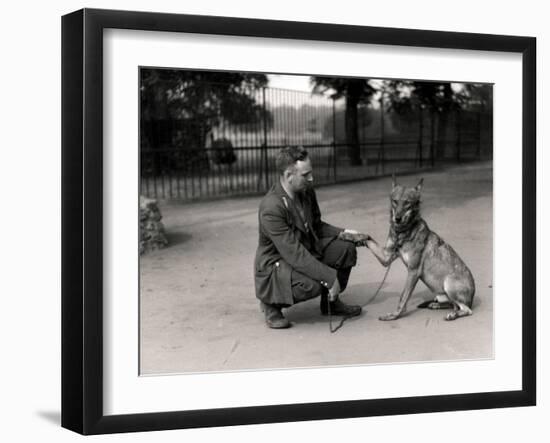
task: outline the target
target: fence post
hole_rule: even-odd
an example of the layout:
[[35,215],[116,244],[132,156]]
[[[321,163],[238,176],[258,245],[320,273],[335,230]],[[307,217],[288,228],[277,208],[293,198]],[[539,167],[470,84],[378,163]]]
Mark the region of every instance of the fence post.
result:
[[269,188],[269,174],[268,167],[267,134],[267,121],[266,98],[266,88],[265,85],[262,89],[263,107],[263,123],[264,135],[263,148],[262,152],[264,157],[263,167],[265,175],[264,179],[265,181],[265,190],[267,191]]
[[382,91],[381,96],[379,100],[380,104],[380,145],[378,155],[378,161],[376,169],[378,173],[378,166],[381,166],[381,171],[383,175],[384,172],[385,154],[384,150],[385,148],[385,132],[384,109],[384,91]]
[[153,154],[153,178],[154,194],[154,198],[158,198],[157,181],[157,168],[156,164],[157,164],[156,158],[156,154],[158,154],[158,151]]
[[335,98],[332,98],[332,103],[333,125],[333,172],[334,182],[338,181],[337,180],[337,156],[336,135],[336,115]]
[[431,134],[430,149],[431,167],[433,168],[435,165],[435,110],[431,108],[430,112],[431,122]]
[[481,109],[480,109],[477,114],[478,137],[477,144],[477,150],[476,154],[478,161],[481,157],[481,142],[482,126],[481,121],[482,113]]
[[461,147],[461,116],[460,109],[457,109],[456,112],[456,157],[457,164],[461,159],[461,151],[460,153]]
[[419,135],[417,145],[417,156],[419,164],[419,167],[422,167],[423,159],[423,137],[424,127],[423,108],[421,104],[419,107]]

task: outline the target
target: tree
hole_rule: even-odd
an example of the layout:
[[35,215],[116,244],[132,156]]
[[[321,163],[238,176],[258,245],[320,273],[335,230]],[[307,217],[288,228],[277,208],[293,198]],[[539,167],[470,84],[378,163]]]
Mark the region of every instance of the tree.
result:
[[348,148],[348,156],[351,165],[362,165],[362,160],[360,151],[359,130],[358,118],[359,114],[359,105],[369,105],[372,97],[376,90],[370,83],[369,79],[349,78],[340,78],[317,76],[310,77],[314,93],[324,93],[330,91],[333,99],[345,98],[346,105],[345,112],[345,122],[346,144]]
[[205,149],[207,140],[213,138],[213,130],[228,124],[239,126],[242,131],[254,129],[268,117],[261,104],[256,101],[257,91],[267,85],[267,77],[263,74],[233,73],[150,68],[141,68],[140,73],[141,137],[141,148],[160,149],[170,147],[178,148],[181,152],[172,162],[163,162],[163,167],[172,169],[184,167],[189,170],[209,167]]
[[[482,144],[488,145],[491,149],[488,153],[492,156],[493,136],[493,121],[492,117],[493,107],[493,88],[491,84],[465,84],[461,92],[464,103],[463,108],[473,113],[476,117],[476,124],[478,135],[476,154],[480,159],[482,155]],[[484,139],[485,143],[481,140]]]
[[[456,148],[457,159],[459,157],[460,133],[464,118],[471,120],[474,113],[479,134],[478,152],[481,148],[481,118],[488,112],[492,113],[492,85],[467,83],[455,84],[447,82],[410,81],[399,80],[386,82],[386,86],[389,90],[388,99],[390,108],[398,114],[403,115],[419,115],[419,131],[422,135],[423,127],[423,110],[427,110],[430,116],[431,137],[430,148],[432,161],[436,158],[442,158],[445,154],[445,144],[449,141],[447,136],[449,129],[449,117],[455,112],[456,135],[457,133]],[[492,140],[492,119],[488,117],[483,126],[488,134],[489,140]],[[469,111],[470,116],[464,115],[463,111]]]
[[[460,110],[464,99],[462,93],[453,89],[450,82],[409,81],[405,80],[394,80],[386,83],[387,93],[390,108],[400,115],[416,111],[419,115],[420,131],[423,132],[423,117],[422,112],[425,108],[429,113],[431,125],[431,137],[430,148],[432,160],[443,157],[446,139],[449,114],[454,110]],[[437,140],[435,130],[436,116],[437,118]]]
[[493,90],[491,84],[478,84],[470,83],[464,85],[462,92],[461,90],[462,106],[466,109],[477,111],[492,111],[493,107]]

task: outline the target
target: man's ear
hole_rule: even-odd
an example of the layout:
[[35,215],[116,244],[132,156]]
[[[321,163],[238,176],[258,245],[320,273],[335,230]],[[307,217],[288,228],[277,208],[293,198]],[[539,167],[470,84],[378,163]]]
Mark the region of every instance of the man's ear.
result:
[[415,190],[418,192],[420,192],[423,186],[423,179],[422,177],[417,185],[416,184]]
[[289,166],[284,172],[283,176],[285,180],[285,181],[289,182],[291,180],[293,173],[292,169]]

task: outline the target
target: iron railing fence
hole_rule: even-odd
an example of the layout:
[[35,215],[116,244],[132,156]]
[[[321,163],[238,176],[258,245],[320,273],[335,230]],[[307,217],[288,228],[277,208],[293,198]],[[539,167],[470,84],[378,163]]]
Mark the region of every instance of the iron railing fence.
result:
[[278,178],[275,166],[275,156],[280,148],[290,145],[302,145],[308,150],[314,169],[314,177],[317,184],[335,183],[366,178],[389,173],[431,168],[443,162],[456,162],[492,158],[492,114],[488,112],[461,111],[446,115],[445,133],[441,133],[439,118],[433,119],[426,112],[403,116],[366,107],[359,108],[359,147],[362,165],[350,165],[345,134],[345,113],[343,100],[334,100],[325,95],[268,88],[247,91],[248,96],[257,104],[256,115],[244,122],[230,117],[240,109],[231,110],[231,103],[215,114],[157,120],[141,120],[140,171],[141,175],[140,194],[159,199],[193,200],[265,193]]

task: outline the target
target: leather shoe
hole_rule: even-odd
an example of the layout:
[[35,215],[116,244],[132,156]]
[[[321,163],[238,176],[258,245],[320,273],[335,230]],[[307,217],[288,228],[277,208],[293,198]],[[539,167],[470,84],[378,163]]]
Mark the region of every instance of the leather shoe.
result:
[[282,314],[281,308],[261,302],[260,303],[261,308],[265,315],[265,320],[268,327],[275,329],[283,329],[288,328],[292,325]]
[[[330,309],[331,315],[335,315],[348,317],[352,317],[360,315],[362,310],[362,307],[358,305],[348,305],[343,302],[338,298],[336,300],[330,303]],[[321,297],[320,307],[322,315],[329,315],[329,310],[327,304],[328,300],[328,296],[324,294]]]

